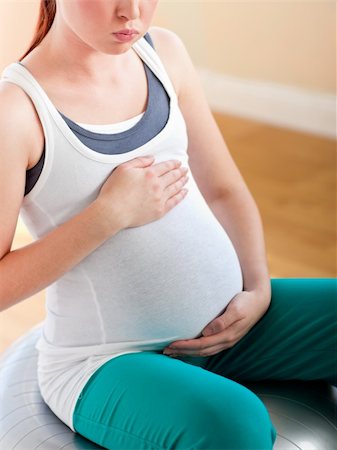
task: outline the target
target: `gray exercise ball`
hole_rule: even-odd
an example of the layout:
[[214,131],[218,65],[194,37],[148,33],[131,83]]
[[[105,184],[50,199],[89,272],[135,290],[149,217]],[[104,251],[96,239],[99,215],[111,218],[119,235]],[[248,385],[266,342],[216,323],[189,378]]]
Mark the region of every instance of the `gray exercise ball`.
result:
[[[37,382],[37,351],[34,346],[42,330],[42,322],[34,327],[10,346],[1,356],[0,361],[0,450],[63,450],[82,449],[93,450],[102,448],[74,432],[54,415],[42,399]],[[263,401],[278,432],[277,438],[273,450],[337,450],[337,431],[336,426],[337,404],[337,388],[321,381],[262,381],[241,383],[253,391]]]
[[280,381],[265,380],[257,382],[241,383],[254,392],[263,402],[267,408],[273,423],[277,431],[277,439],[274,446],[274,450],[337,450],[337,388],[323,381],[302,381],[298,380]]
[[103,448],[74,432],[57,417],[45,403],[40,393],[37,378],[37,359],[38,353],[34,346],[41,332],[42,324],[40,323],[16,341],[1,355],[0,364],[0,450],[63,450],[84,449],[88,450],[101,449]]

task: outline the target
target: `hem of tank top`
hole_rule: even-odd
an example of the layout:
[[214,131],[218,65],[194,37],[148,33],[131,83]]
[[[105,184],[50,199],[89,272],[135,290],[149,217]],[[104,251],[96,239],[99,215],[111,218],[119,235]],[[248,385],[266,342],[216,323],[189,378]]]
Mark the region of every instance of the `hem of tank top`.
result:
[[[77,404],[81,394],[90,381],[92,381],[98,375],[98,371],[103,368],[103,366],[111,361],[116,358],[122,356],[137,353],[143,353],[143,350],[133,350],[129,351],[119,352],[115,354],[105,355],[101,356],[100,360],[94,362],[94,370],[90,375],[86,377],[86,380],[81,383],[78,390],[78,395],[74,397],[74,403],[70,404],[69,411],[71,413],[71,417],[69,417],[69,423],[75,431],[74,424],[73,418],[74,420],[74,413],[76,409]],[[96,355],[91,355],[89,358]]]
[[161,348],[150,348],[159,344],[162,347],[179,338],[176,334],[164,339],[160,338],[151,339],[146,342],[133,341],[105,342],[97,344],[91,344],[71,346],[63,346],[55,345],[47,341],[44,332],[45,322],[43,322],[41,330],[41,334],[35,345],[36,350],[48,358],[54,356],[71,357],[73,361],[73,356],[76,355],[75,360],[81,360],[90,356],[108,356],[111,352],[138,351],[161,351]]
[[132,351],[120,352],[116,354],[106,355],[99,361],[94,364],[94,369],[92,373],[84,378],[78,385],[77,394],[73,396],[72,402],[69,404],[68,413],[68,424],[71,429],[76,433],[77,433],[74,426],[74,415],[76,408],[78,402],[81,397],[80,397],[86,387],[90,381],[97,376],[99,370],[106,364],[117,357],[132,353],[141,353],[143,350],[136,350]]
[[[22,64],[17,62],[23,69],[31,81],[37,88],[55,124],[64,136],[73,147],[76,150],[84,156],[98,162],[110,164],[120,160],[124,160],[126,155],[135,155],[140,156],[148,151],[156,143],[163,139],[169,128],[172,121],[173,111],[173,107],[177,102],[177,98],[175,94],[173,86],[169,86],[170,79],[166,84],[166,81],[162,79],[160,68],[159,71],[148,68],[156,75],[163,85],[170,99],[170,107],[168,120],[162,130],[157,135],[141,146],[126,153],[114,154],[105,154],[99,153],[82,143],[70,129],[55,106],[51,101],[42,87],[26,67]],[[147,62],[142,58],[141,51],[137,48],[145,44],[156,56],[159,67],[163,64],[162,63],[152,46],[142,37],[142,45],[138,40],[132,47],[142,60],[148,66]],[[28,198],[29,194],[34,191],[35,185],[28,195],[24,198]],[[44,170],[43,169],[38,180],[39,181]],[[165,80],[165,71],[162,75]]]

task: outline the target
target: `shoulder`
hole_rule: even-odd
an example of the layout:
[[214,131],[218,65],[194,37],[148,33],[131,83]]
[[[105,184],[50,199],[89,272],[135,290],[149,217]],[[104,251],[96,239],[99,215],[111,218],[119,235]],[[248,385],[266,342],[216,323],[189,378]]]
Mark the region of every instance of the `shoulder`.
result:
[[34,123],[35,113],[35,108],[30,98],[21,87],[11,82],[1,79],[0,82],[0,111],[1,119],[5,122],[7,126],[13,127],[17,130],[19,129],[24,132],[32,127]]
[[171,30],[163,27],[157,26],[151,26],[148,30],[148,32],[152,38],[153,37],[159,44],[174,45],[178,45],[182,42],[181,39],[178,34]]
[[154,48],[168,72],[174,84],[178,97],[180,91],[185,69],[191,62],[188,52],[184,43],[178,34],[173,31],[163,27],[155,26],[151,26],[148,31],[149,34],[153,42]]
[[24,116],[27,108],[27,101],[26,96],[24,92],[21,88],[14,84],[1,79],[0,82],[0,110],[1,118],[6,120],[6,116],[10,120],[11,116],[15,113],[19,121]]
[[19,151],[18,157],[25,158],[28,164],[32,151],[41,138],[42,128],[36,111],[32,101],[22,88],[13,83],[0,78],[0,120],[1,134],[7,142],[12,143],[11,148],[11,153],[14,157],[15,150]]

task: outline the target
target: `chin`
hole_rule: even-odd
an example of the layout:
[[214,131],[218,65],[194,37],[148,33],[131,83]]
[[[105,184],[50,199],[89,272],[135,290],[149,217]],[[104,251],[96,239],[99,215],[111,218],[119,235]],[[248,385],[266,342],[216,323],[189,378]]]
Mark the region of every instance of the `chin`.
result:
[[108,54],[111,55],[120,55],[126,53],[132,46],[136,41],[135,41],[130,42],[117,44],[114,43],[114,44],[108,47],[102,48],[95,48],[102,53]]

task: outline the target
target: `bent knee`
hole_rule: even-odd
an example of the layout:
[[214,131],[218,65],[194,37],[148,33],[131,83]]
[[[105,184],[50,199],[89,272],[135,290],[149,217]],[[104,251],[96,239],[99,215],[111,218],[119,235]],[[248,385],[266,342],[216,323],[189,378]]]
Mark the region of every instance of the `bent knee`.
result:
[[260,398],[251,391],[242,386],[234,392],[229,392],[226,397],[222,395],[214,399],[208,399],[204,398],[198,405],[189,403],[189,411],[186,410],[186,402],[183,414],[187,420],[185,424],[185,432],[180,434],[182,440],[177,448],[212,449],[226,448],[237,449],[261,449],[265,450],[272,449],[276,438],[276,430],[270,418],[268,410]]

